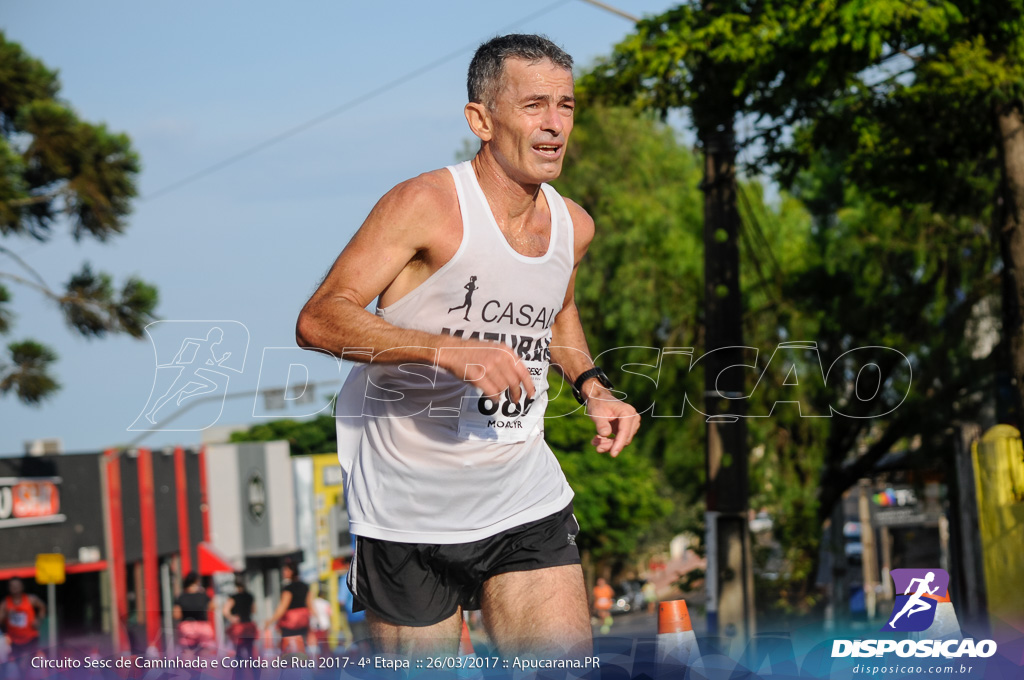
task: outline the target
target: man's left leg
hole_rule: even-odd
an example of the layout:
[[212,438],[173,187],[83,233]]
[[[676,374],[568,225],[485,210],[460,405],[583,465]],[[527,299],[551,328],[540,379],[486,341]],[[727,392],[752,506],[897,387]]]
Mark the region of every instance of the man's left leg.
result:
[[480,602],[486,629],[503,656],[532,655],[541,658],[557,658],[571,655],[575,657],[591,656],[592,640],[588,603],[581,566],[576,564],[525,571],[515,571],[494,575],[483,584]]

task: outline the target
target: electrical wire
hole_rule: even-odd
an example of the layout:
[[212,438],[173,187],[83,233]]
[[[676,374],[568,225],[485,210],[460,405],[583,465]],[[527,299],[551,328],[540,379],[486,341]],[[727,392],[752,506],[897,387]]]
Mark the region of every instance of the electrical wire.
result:
[[[141,202],[149,201],[168,194],[189,184],[214,173],[337,116],[414,79],[478,47],[481,41],[475,41],[447,54],[344,103],[322,114],[318,115],[218,162],[137,199]],[[572,0],[558,0],[541,9],[525,16],[497,30],[498,34],[506,33],[522,24],[542,16],[567,3]]]

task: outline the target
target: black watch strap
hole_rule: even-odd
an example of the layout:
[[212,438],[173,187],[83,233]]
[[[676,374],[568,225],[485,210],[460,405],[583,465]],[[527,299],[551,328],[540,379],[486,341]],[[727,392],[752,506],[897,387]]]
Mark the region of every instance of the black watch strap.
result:
[[582,390],[584,383],[591,378],[596,378],[600,384],[608,389],[612,389],[612,384],[603,370],[599,367],[595,366],[579,375],[572,386],[573,395],[580,404],[586,404],[586,399],[583,395]]

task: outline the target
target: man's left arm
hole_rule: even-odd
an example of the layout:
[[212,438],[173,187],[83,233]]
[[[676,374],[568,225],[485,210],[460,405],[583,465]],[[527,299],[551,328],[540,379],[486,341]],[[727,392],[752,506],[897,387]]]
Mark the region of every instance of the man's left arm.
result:
[[[551,363],[572,385],[578,377],[594,366],[575,302],[574,292],[576,275],[579,265],[594,236],[594,221],[578,204],[566,199],[574,229],[574,242],[575,262],[561,310],[552,325]],[[594,377],[580,386],[586,402],[586,413],[595,423],[597,436],[591,441],[599,453],[610,453],[614,458],[631,442],[640,425],[640,417],[633,407],[618,399]]]
[[32,606],[36,609],[37,615],[36,621],[38,626],[38,620],[46,618],[46,606],[41,599],[34,595],[29,595]]

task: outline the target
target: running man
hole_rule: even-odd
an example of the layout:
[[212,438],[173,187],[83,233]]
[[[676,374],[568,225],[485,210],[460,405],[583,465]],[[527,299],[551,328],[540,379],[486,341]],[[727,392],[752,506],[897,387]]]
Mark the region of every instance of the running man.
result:
[[[230,351],[218,357],[213,348],[222,342],[224,333],[220,327],[214,327],[208,333],[205,339],[195,338],[184,339],[178,352],[169,364],[158,365],[158,368],[179,367],[179,374],[163,396],[158,399],[145,417],[152,424],[156,424],[155,414],[168,402],[176,397],[176,404],[180,405],[186,399],[213,392],[218,389],[218,383],[205,374],[211,373],[223,375],[216,371],[212,371],[204,366],[219,366],[231,356]],[[201,358],[205,359],[200,365],[195,365]]]
[[[640,426],[635,409],[613,397],[606,375],[593,364],[574,300],[575,273],[594,235],[594,222],[580,206],[561,197],[548,183],[559,177],[575,109],[571,57],[547,39],[532,35],[507,35],[481,45],[470,64],[465,118],[482,144],[474,160],[423,174],[396,186],[380,200],[298,316],[297,344],[363,363],[354,367],[338,397],[338,440],[352,533],[358,537],[348,581],[357,609],[366,609],[371,636],[380,653],[456,655],[464,610],[481,609],[488,634],[502,654],[590,654],[591,638],[588,599],[575,540],[579,527],[572,513],[572,491],[542,434],[550,365],[561,372],[596,425],[596,451],[618,456]],[[455,312],[469,279],[478,298],[463,316]],[[376,298],[376,314],[363,309]]]
[[906,602],[904,606],[893,618],[889,623],[889,627],[893,628],[896,621],[898,619],[906,613],[907,618],[918,612],[927,610],[931,608],[928,603],[925,603],[922,598],[927,594],[934,594],[939,588],[939,586],[929,589],[928,585],[934,581],[935,577],[934,572],[928,572],[924,578],[915,578],[910,581],[904,595],[908,595],[913,588],[915,583],[920,584],[917,590]]
[[40,621],[46,617],[46,608],[42,601],[34,595],[25,593],[23,581],[18,578],[12,578],[8,584],[8,596],[0,602],[0,628],[3,628],[10,645],[10,658],[18,667],[22,677],[28,677],[32,659],[40,650],[40,634],[39,627]]

